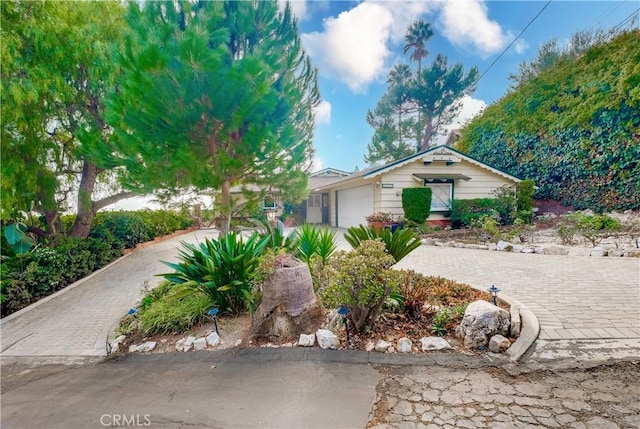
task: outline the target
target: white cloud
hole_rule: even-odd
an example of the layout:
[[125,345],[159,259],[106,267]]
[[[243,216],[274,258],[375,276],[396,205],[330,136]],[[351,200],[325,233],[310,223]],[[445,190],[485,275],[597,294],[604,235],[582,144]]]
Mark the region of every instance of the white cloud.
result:
[[330,103],[324,100],[323,100],[314,108],[315,124],[331,124],[331,109],[332,107]]
[[458,114],[453,123],[449,126],[449,130],[463,127],[466,123],[484,110],[488,105],[482,100],[473,98],[470,96],[466,95],[461,99],[462,107]]
[[[289,0],[290,5],[293,13],[299,21],[303,21],[309,17],[308,13],[307,4],[306,0]],[[278,0],[278,4],[281,10],[284,10],[287,0]]]
[[314,172],[322,170],[324,168],[324,164],[322,160],[320,158],[316,157],[314,157],[311,164],[311,169],[310,167],[311,172]]
[[439,19],[444,35],[451,43],[463,47],[473,47],[483,58],[502,50],[513,38],[512,34],[504,31],[498,23],[489,19],[487,15],[487,8],[483,0],[452,0],[442,4]]
[[326,18],[323,23],[324,32],[314,32],[303,35],[303,41],[307,50],[317,63],[322,72],[329,74],[342,81],[355,93],[364,92],[368,84],[385,72],[385,60],[390,56],[390,51],[387,45],[391,34],[393,23],[393,16],[388,8],[376,3],[365,2],[335,17]]

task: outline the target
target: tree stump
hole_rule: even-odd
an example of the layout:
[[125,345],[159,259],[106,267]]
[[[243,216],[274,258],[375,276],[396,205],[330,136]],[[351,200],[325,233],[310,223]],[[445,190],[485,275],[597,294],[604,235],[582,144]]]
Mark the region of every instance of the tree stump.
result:
[[290,257],[284,267],[276,268],[274,273],[269,276],[262,286],[262,299],[253,317],[250,338],[254,340],[259,340],[273,342],[287,342],[296,341],[301,333],[315,332],[321,325],[323,318],[323,311],[316,297],[309,268],[306,263]]

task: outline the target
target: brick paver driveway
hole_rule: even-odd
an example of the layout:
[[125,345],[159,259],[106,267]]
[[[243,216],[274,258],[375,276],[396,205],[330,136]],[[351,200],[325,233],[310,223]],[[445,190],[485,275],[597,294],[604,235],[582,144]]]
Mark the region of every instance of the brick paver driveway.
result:
[[505,293],[520,301],[530,309],[539,320],[541,329],[539,339],[547,340],[566,339],[636,339],[640,339],[640,260],[633,258],[617,258],[539,255],[535,254],[517,254],[491,251],[429,246],[423,245],[402,260],[396,267],[414,270],[425,274],[446,277],[484,289],[494,284]]
[[2,356],[106,356],[106,343],[109,332],[119,320],[135,303],[140,298],[145,282],[156,284],[160,279],[154,275],[170,271],[160,260],[175,260],[180,241],[195,242],[218,233],[212,230],[200,230],[173,238],[137,251],[105,269],[84,280],[82,284],[61,294],[22,314],[3,319],[1,323],[2,336],[1,340]]

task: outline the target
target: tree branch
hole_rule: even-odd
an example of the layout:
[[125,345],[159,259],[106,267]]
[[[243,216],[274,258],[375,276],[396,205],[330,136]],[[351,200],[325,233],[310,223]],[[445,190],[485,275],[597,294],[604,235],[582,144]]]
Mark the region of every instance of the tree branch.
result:
[[117,202],[124,199],[136,196],[141,194],[134,192],[121,192],[110,196],[94,202],[94,208],[96,212],[101,209]]

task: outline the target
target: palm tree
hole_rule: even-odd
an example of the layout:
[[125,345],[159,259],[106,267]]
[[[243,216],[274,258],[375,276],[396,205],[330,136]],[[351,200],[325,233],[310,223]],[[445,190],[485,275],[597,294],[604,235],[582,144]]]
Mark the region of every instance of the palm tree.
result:
[[421,70],[421,60],[429,55],[425,45],[426,43],[434,34],[430,24],[424,21],[420,20],[414,22],[408,29],[404,39],[406,43],[403,49],[403,53],[405,54],[411,49],[410,60],[418,62],[418,74]]

